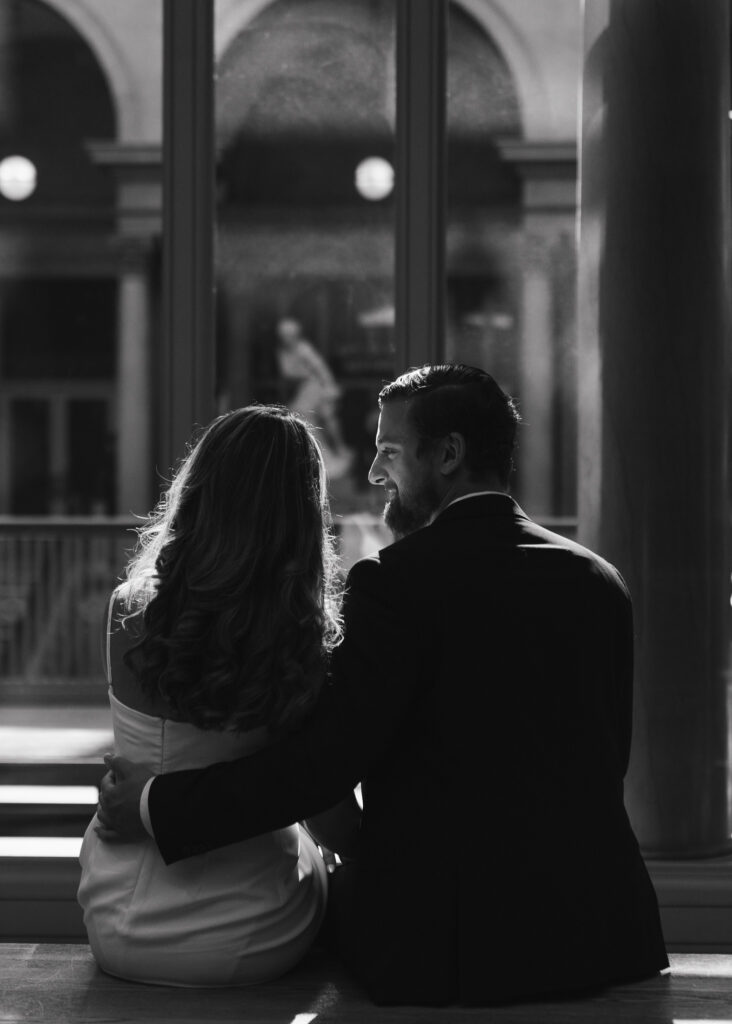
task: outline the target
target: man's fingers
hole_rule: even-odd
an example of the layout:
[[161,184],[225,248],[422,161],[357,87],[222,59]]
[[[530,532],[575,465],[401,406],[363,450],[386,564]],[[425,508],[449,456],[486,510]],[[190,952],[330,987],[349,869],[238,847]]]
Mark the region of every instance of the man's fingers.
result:
[[100,801],[97,805],[96,812],[96,817],[99,823],[104,827],[109,827],[109,822],[105,814],[105,810],[102,803],[100,794]]
[[113,781],[117,781],[129,777],[134,766],[132,762],[125,758],[118,755],[106,754],[104,758],[104,763],[113,777]]
[[96,823],[94,827],[95,833],[103,840],[109,842],[117,842],[121,841],[121,837],[111,826],[105,816],[101,801],[101,793],[99,802],[96,809]]
[[99,825],[94,827],[95,833],[103,840],[109,842],[124,842],[123,838],[113,829]]
[[110,842],[121,842],[142,840],[148,837],[140,818],[140,794],[147,780],[152,777],[152,773],[143,765],[108,753],[103,759],[108,770],[99,782],[99,800],[95,830],[100,839]]
[[115,785],[116,780],[112,772],[108,771],[101,779],[99,785],[100,794],[104,794]]
[[104,827],[109,827],[110,800],[114,805],[114,792],[118,781],[112,772],[108,771],[101,779],[99,785],[99,801],[97,807],[97,817]]

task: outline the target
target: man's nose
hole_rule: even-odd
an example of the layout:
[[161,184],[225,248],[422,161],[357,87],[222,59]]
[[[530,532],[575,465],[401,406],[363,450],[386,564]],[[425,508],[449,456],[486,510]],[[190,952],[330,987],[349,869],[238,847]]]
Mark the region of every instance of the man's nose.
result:
[[385,481],[386,477],[381,467],[379,459],[379,455],[377,455],[374,460],[369,470],[368,477],[369,482],[373,485],[383,485]]

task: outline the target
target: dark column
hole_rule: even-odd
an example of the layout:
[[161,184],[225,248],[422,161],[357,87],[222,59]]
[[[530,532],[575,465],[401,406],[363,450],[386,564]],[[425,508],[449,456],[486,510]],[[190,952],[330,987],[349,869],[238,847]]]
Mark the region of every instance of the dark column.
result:
[[445,48],[447,19],[447,0],[397,0],[397,134],[396,193],[397,212],[395,261],[397,370],[402,373],[408,366],[441,358],[444,345],[445,148],[446,62]]
[[727,432],[729,316],[729,29],[728,0],[585,0],[585,60],[581,152],[581,208],[579,314],[580,358],[580,537],[623,571],[634,598],[636,629],[636,692],[633,753],[626,791],[627,805],[645,853],[660,856],[708,856],[727,849],[729,834],[727,807],[728,769],[726,703],[730,605],[728,552]]
[[214,297],[213,274],[214,143],[213,0],[164,0],[164,37],[163,242],[162,305],[163,335],[160,356],[160,470],[164,475],[183,453],[194,424],[206,424],[214,415]]

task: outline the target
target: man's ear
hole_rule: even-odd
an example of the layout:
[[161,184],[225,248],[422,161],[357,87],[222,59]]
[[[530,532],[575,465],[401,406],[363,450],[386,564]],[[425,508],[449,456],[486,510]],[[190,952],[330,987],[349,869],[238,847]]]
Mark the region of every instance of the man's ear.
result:
[[466,445],[464,437],[461,433],[454,432],[445,436],[440,443],[440,454],[439,471],[444,476],[450,476],[460,469],[464,465],[466,452]]

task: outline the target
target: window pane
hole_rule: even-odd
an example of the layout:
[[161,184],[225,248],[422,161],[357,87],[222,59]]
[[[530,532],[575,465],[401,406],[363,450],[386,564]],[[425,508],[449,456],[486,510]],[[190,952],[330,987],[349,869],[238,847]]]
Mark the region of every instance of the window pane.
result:
[[116,280],[112,279],[43,279],[27,277],[21,281],[0,281],[0,309],[2,313],[2,379],[29,379],[70,378],[113,380],[115,371]]
[[162,0],[132,5],[125,0],[113,0],[100,6],[33,0],[5,0],[0,6],[0,700],[0,757],[9,762],[93,759],[111,744],[100,640],[103,611],[132,542],[133,513],[144,514],[155,501],[151,339],[156,327],[159,269],[156,265],[161,223],[161,165]]
[[[448,299],[446,357],[488,369],[518,401],[526,426],[521,438],[514,492],[528,512],[545,520],[576,517],[576,349],[574,301],[575,263],[575,194],[574,125],[577,95],[576,52],[568,43],[565,57],[560,50],[578,32],[578,10],[567,4],[554,5],[550,16],[539,7],[520,22],[521,54],[502,20],[488,4],[472,3],[469,14],[461,4],[449,4],[448,85]],[[543,74],[543,93],[536,83]]]
[[99,399],[75,399],[70,402],[68,408],[68,433],[67,437],[69,456],[68,478],[66,484],[69,506],[73,514],[81,515],[92,514],[97,515],[114,505],[114,477],[110,471],[113,463],[113,440],[109,418],[109,404]]
[[11,486],[11,508],[15,515],[44,513],[49,503],[51,481],[50,448],[50,419],[48,403],[42,400],[26,399],[16,399],[11,402],[9,429],[11,452],[10,464]]
[[304,414],[316,427],[326,455],[333,506],[347,559],[373,547],[382,499],[365,479],[373,454],[376,400],[381,381],[394,373],[394,197],[393,193],[395,44],[393,0],[278,0],[251,17],[251,4],[218,1],[216,22],[217,80],[216,107],[218,191],[217,273],[218,305],[218,403],[221,410],[255,401],[284,403]]

